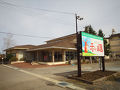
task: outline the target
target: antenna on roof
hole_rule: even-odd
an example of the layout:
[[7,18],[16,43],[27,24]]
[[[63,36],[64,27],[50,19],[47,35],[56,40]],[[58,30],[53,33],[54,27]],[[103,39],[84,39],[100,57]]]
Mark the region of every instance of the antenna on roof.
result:
[[114,28],[112,30],[112,35],[116,33],[114,32],[116,32]]

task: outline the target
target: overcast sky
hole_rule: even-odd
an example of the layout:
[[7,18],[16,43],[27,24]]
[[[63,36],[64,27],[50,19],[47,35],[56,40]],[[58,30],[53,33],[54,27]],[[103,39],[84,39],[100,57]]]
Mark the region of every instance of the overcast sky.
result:
[[[101,28],[107,37],[111,34],[113,27],[116,31],[116,33],[120,33],[120,0],[0,0],[0,32],[4,32],[11,33],[28,35],[41,37],[42,38],[29,37],[14,35],[13,38],[14,42],[15,40],[16,45],[20,45],[29,44],[37,45],[45,43],[44,41],[63,36],[75,33],[75,15],[73,14],[68,14],[71,13],[76,13],[85,19],[83,20],[78,22],[78,27],[79,31],[83,31],[85,26],[88,25],[92,25],[93,29],[97,31]],[[3,39],[8,36],[5,34],[0,33],[0,49],[1,51],[4,47],[4,43]],[[43,11],[40,9],[45,9],[49,11]],[[70,12],[68,13],[60,13],[58,12]],[[55,11],[59,11],[57,12],[51,12],[51,10]]]

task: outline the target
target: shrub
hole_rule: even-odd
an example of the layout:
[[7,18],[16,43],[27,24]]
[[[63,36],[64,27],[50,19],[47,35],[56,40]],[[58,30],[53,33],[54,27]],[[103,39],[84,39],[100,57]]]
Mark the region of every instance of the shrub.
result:
[[9,61],[13,56],[12,54],[7,54],[6,57]]
[[9,64],[10,63],[9,59],[5,58],[3,60],[4,65],[5,64]]
[[25,58],[21,58],[20,61],[25,61],[27,59]]
[[9,60],[12,61],[16,61],[19,60],[15,57],[13,57]]

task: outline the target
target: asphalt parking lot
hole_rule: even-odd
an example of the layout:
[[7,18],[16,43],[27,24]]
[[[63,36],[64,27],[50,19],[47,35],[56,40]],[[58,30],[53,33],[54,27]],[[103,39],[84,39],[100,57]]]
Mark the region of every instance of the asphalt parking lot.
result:
[[[118,78],[115,80],[108,80],[101,83],[101,82],[94,85],[92,85],[80,82],[80,81],[73,80],[66,78],[66,76],[71,74],[72,73],[77,73],[77,65],[64,65],[60,66],[45,67],[29,68],[20,68],[20,67],[15,70],[19,69],[24,70],[31,73],[36,74],[41,76],[41,78],[39,79],[30,75],[24,74],[17,71],[12,70],[8,68],[0,66],[0,72],[1,72],[0,76],[0,81],[3,81],[1,82],[0,83],[0,89],[3,90],[12,90],[14,89],[19,90],[23,89],[21,90],[51,90],[56,89],[61,90],[65,90],[68,88],[63,88],[56,86],[45,80],[42,80],[42,77],[44,77],[55,80],[59,80],[59,81],[71,83],[78,87],[83,88],[90,90],[120,90],[120,78]],[[99,65],[98,63],[95,63],[91,64],[82,64],[82,73],[85,73],[97,70],[99,70]],[[120,61],[115,61],[111,62],[108,62],[104,65],[106,65],[106,70],[110,70],[120,72]],[[7,65],[9,66],[16,67],[12,65],[11,65]],[[24,88],[21,88],[22,87]]]
[[[71,74],[72,73],[77,73],[77,65],[68,65],[66,66],[59,66],[53,67],[37,68],[27,68],[23,69],[34,73],[35,73],[46,76],[47,77],[63,81],[65,81],[76,84],[78,86],[89,89],[90,90],[98,89],[103,90],[120,90],[120,79],[118,78],[117,80],[109,81],[110,80],[100,83],[99,83],[96,85],[90,85],[82,83],[78,81],[71,80],[66,78],[66,76]],[[98,63],[95,63],[91,64],[82,64],[82,73],[90,72],[92,71],[99,70],[99,65]],[[120,61],[111,61],[113,62],[108,62],[104,65],[106,65],[106,70],[108,70],[120,72]]]

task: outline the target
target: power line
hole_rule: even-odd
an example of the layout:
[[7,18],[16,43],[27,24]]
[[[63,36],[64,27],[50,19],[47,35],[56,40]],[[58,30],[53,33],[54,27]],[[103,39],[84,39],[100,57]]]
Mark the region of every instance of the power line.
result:
[[44,9],[38,8],[29,7],[18,5],[17,5],[7,2],[1,0],[0,4],[3,4],[16,7],[25,8],[38,10],[49,12],[57,13],[62,14],[67,14],[74,15],[74,13],[61,11],[53,10]]
[[22,34],[18,34],[5,32],[0,32],[0,33],[5,34],[9,34],[19,36],[23,36],[35,38],[51,38],[49,37],[42,37],[29,35]]
[[[65,25],[74,26],[73,24],[70,24],[66,23],[68,24],[61,22],[63,23],[55,22],[57,23]],[[3,4],[4,0],[2,3],[0,1],[0,5],[1,4]],[[15,6],[16,5],[8,4],[9,5]],[[59,20],[57,19],[54,17],[55,20]],[[73,14],[72,12],[71,14]],[[6,3],[7,3],[7,2],[6,1]],[[5,4],[4,3],[4,5],[5,5]],[[64,12],[64,14],[65,14],[65,13]],[[68,13],[67,12],[67,14],[68,14]]]
[[[36,10],[37,9],[38,10],[50,12],[63,14],[67,14],[74,15],[74,13],[69,12],[65,12],[53,10],[43,9],[37,8],[27,7],[19,5],[17,5],[7,2],[0,0],[0,4],[9,5],[10,6],[23,8],[33,9]],[[72,24],[70,24],[66,23],[68,24],[64,23],[59,23],[62,24],[71,26],[75,26]],[[55,17],[54,18],[55,20]],[[57,23],[58,23],[58,22],[57,21]]]

